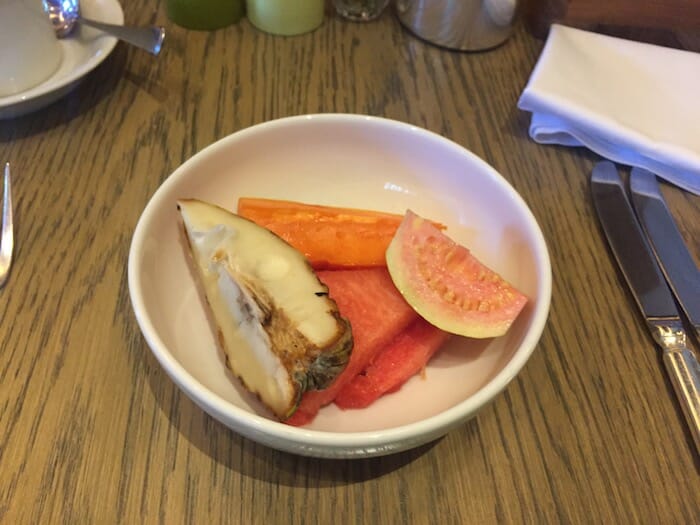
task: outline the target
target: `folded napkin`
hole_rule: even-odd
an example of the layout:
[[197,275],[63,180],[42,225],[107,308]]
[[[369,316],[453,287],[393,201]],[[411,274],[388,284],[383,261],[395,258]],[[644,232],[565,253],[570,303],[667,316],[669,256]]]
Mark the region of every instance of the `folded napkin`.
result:
[[554,24],[551,28],[545,47],[518,102],[518,108],[532,112],[530,135],[538,143],[587,147],[605,158],[626,165],[643,167],[672,183],[696,194],[700,194],[700,54],[621,39]]

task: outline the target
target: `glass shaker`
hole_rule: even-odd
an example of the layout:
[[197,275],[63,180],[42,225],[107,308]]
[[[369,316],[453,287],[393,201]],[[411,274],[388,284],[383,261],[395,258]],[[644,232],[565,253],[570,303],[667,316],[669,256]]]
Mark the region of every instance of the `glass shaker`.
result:
[[376,19],[388,5],[390,0],[332,0],[337,13],[347,19],[354,21],[368,21]]

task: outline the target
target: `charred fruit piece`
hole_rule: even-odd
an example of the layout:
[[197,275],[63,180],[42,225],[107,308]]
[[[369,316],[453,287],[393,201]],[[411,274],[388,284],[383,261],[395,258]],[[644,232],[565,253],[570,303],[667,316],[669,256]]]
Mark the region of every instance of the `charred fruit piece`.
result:
[[321,283],[303,255],[270,231],[220,207],[193,199],[177,201],[189,246],[212,318],[218,328],[218,336],[228,366],[248,390],[257,395],[279,419],[285,419],[293,413],[305,391],[325,388],[343,371],[349,359],[353,344],[350,324],[340,314],[325,285]]

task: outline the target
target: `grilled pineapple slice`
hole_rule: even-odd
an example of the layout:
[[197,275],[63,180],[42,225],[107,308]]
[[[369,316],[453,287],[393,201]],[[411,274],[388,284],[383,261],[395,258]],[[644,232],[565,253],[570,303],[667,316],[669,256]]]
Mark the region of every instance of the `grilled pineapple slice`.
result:
[[227,365],[249,391],[253,392],[280,420],[289,417],[295,410],[305,390],[326,388],[346,366],[353,344],[350,324],[340,315],[336,303],[328,296],[328,288],[320,282],[303,255],[269,230],[217,206],[193,199],[177,201],[190,250],[196,264],[199,280],[218,331],[219,342],[226,357]]

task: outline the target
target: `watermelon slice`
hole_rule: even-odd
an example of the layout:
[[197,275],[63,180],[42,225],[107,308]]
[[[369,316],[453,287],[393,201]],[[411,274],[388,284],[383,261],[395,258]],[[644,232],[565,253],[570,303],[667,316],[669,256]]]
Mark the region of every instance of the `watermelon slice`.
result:
[[341,389],[369,365],[378,353],[382,350],[401,332],[419,317],[414,310],[407,304],[394,285],[386,268],[378,267],[369,269],[356,270],[318,271],[318,277],[330,289],[330,295],[336,302],[341,313],[351,324],[354,341],[354,345],[349,362],[345,369],[327,389],[315,391],[307,391],[295,413],[285,422],[297,426],[311,422],[321,407],[331,403]]
[[365,408],[386,393],[397,391],[409,379],[422,370],[433,355],[445,342],[450,335],[419,317],[405,330],[398,335],[385,349],[381,351],[365,371],[359,374],[340,391],[334,400],[335,404],[344,409],[353,408]]

